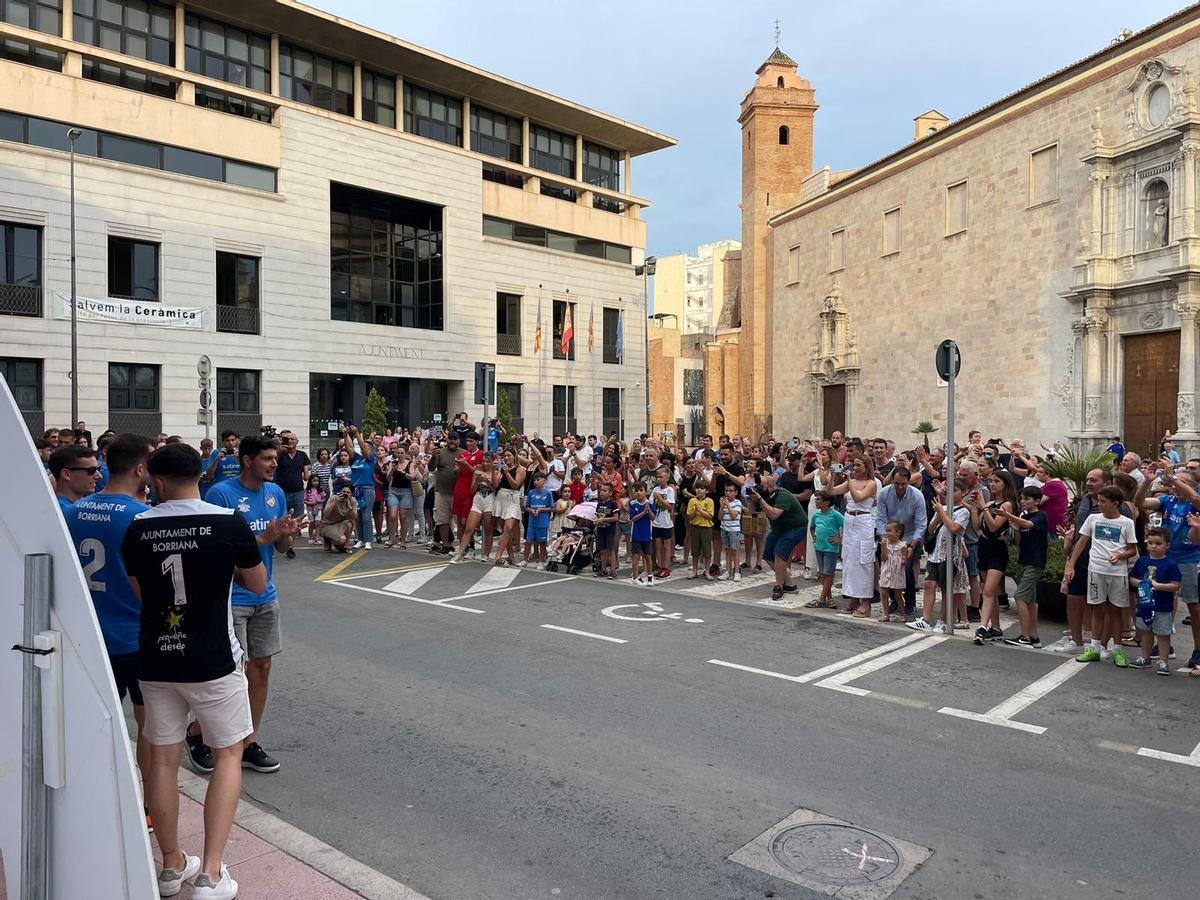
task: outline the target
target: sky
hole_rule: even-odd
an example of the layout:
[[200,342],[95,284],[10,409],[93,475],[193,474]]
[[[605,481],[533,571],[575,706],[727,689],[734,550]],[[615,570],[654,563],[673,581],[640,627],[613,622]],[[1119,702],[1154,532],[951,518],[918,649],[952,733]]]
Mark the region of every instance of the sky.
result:
[[1124,27],[1139,30],[1184,7],[1183,0],[1009,0],[1000,3],[940,0],[854,0],[838,3],[684,0],[609,0],[605,4],[575,0],[523,0],[518,5],[485,0],[413,3],[408,0],[306,0],[313,5],[479,67],[674,137],[678,146],[633,159],[633,192],[654,204],[646,212],[649,255],[671,255],[710,241],[740,237],[740,101],[755,79],[754,72],[774,48],[774,20],[779,19],[780,45],[799,65],[799,74],[813,83],[820,108],[815,118],[814,167],[828,165],[835,171],[862,166],[911,141],[914,118],[932,107],[954,120],[1108,45]]

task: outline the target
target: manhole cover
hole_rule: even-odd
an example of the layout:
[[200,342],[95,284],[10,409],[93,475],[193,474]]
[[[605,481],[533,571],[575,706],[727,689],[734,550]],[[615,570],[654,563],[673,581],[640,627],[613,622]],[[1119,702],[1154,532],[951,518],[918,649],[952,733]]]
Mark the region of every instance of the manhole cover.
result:
[[851,826],[821,823],[795,826],[778,833],[771,841],[770,852],[777,862],[798,875],[832,885],[867,885],[892,877],[902,865],[902,854],[891,842],[871,832]]

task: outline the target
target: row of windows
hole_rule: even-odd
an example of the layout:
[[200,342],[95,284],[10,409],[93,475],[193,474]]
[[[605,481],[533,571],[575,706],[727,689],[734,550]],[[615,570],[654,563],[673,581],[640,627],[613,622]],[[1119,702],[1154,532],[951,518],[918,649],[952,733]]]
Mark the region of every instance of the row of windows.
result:
[[[1028,167],[1028,190],[1027,205],[1029,209],[1058,199],[1058,144],[1052,145],[1030,152]],[[944,234],[949,237],[967,232],[969,224],[969,181],[965,179],[945,187]],[[901,207],[884,210],[881,220],[881,239],[882,255],[886,256],[901,252],[902,246]],[[829,270],[833,272],[845,268],[846,228],[831,231],[829,238]],[[788,250],[788,281],[793,283],[799,280],[802,264],[802,247],[794,246]]]
[[[73,9],[73,40],[166,66],[174,66],[175,11],[171,6],[147,0],[76,0]],[[264,93],[271,93],[271,37],[188,12],[184,25],[184,70]],[[279,48],[280,96],[351,117],[354,111],[353,64],[284,42]],[[462,99],[405,83],[403,102],[403,130],[454,146],[463,146]],[[522,122],[501,112],[473,108],[469,125],[471,150],[514,163],[522,162]],[[537,124],[530,126],[529,166],[572,180],[576,174],[576,138]],[[57,35],[62,34],[62,0],[0,0],[0,21]],[[364,70],[362,78],[362,119],[391,128],[397,127],[396,80],[390,76]],[[168,78],[148,76],[123,67],[86,61],[85,77],[173,99],[175,83]],[[583,153],[583,181],[611,190],[620,190],[620,153],[588,142]],[[269,107],[207,91],[203,103],[198,93],[196,104],[269,122]],[[0,56],[61,70],[61,54],[6,41],[0,45]]]
[[616,262],[631,263],[632,254],[630,247],[590,238],[576,236],[550,230],[537,226],[484,216],[483,221],[483,235],[536,246],[584,255]]
[[[522,295],[499,291],[496,298],[497,308],[497,355],[523,356],[522,339]],[[572,337],[566,354],[562,351],[562,337],[568,305],[568,301],[555,299],[552,306],[552,332],[553,356],[557,359],[575,360],[576,337],[586,337],[586,325],[576,319],[576,303],[569,303],[572,320]],[[611,307],[603,307],[601,318],[602,362],[608,364],[621,364],[622,348],[619,341],[621,310]]]
[[[276,191],[276,170],[200,152],[89,129],[79,129],[81,133],[75,142],[74,151],[81,155],[101,158],[271,192]],[[64,151],[72,149],[66,132],[73,126],[49,120],[0,112],[0,139]]]

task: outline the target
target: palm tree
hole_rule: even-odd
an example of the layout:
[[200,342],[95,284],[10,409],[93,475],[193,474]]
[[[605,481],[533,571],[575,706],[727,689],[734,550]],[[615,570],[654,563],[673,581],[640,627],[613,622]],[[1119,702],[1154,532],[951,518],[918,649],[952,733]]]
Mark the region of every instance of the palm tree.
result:
[[1086,491],[1086,477],[1088,472],[1097,468],[1111,472],[1115,459],[1114,455],[1104,449],[1093,449],[1077,453],[1069,449],[1063,449],[1051,457],[1046,457],[1041,466],[1050,477],[1061,479],[1068,487],[1071,496],[1068,512],[1068,522],[1074,521],[1076,511]]
[[925,450],[929,451],[929,435],[934,433],[939,430],[931,421],[919,421],[911,433],[922,435]]

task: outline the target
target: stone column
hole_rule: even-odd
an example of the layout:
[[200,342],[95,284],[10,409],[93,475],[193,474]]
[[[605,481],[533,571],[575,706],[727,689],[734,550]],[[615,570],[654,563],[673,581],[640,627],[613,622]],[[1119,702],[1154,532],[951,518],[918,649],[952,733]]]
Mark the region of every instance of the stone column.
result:
[[270,37],[270,56],[271,76],[270,91],[273,96],[280,97],[280,39],[278,34],[272,34]]
[[622,186],[625,194],[633,194],[632,185],[631,166],[632,154],[628,151],[624,151],[623,155],[624,173],[623,171],[624,181]]
[[583,135],[575,135],[575,172],[574,177],[576,181],[583,181],[584,147]]
[[1107,179],[1107,174],[1099,171],[1093,171],[1089,176],[1089,182],[1091,186],[1092,218],[1090,233],[1090,252],[1085,255],[1088,257],[1095,258],[1103,255],[1103,191],[1104,183]]
[[1098,313],[1086,313],[1072,325],[1077,333],[1082,334],[1084,346],[1084,386],[1083,397],[1084,403],[1080,418],[1081,426],[1079,430],[1086,433],[1095,433],[1102,430],[1101,419],[1103,404],[1103,358],[1102,335],[1108,321],[1105,315]]
[[1180,153],[1180,161],[1182,168],[1182,220],[1181,237],[1186,238],[1195,236],[1196,191],[1196,162],[1197,156],[1200,152],[1200,145],[1189,141],[1183,144]]
[[356,60],[353,64],[352,82],[353,86],[352,114],[355,119],[362,119],[363,115],[363,90],[362,67],[361,61]]
[[462,97],[462,104],[461,118],[462,124],[462,139],[461,146],[465,149],[472,150],[471,141],[471,100],[467,97]]
[[73,0],[63,0],[62,5],[62,39],[69,41],[73,40]]
[[1173,306],[1180,317],[1180,338],[1176,436],[1177,440],[1190,444],[1200,439],[1196,429],[1195,406],[1196,401],[1197,337],[1197,321],[1200,316],[1200,298],[1182,295]]
[[522,157],[521,162],[523,166],[529,167],[530,153],[530,120],[528,116],[522,118]]
[[185,7],[182,2],[176,2],[175,7],[174,38],[174,67],[181,70],[186,69],[185,52],[186,54]]
[[845,411],[845,434],[857,434],[859,426],[858,417],[858,378],[857,374],[847,376],[845,383],[846,406]]

